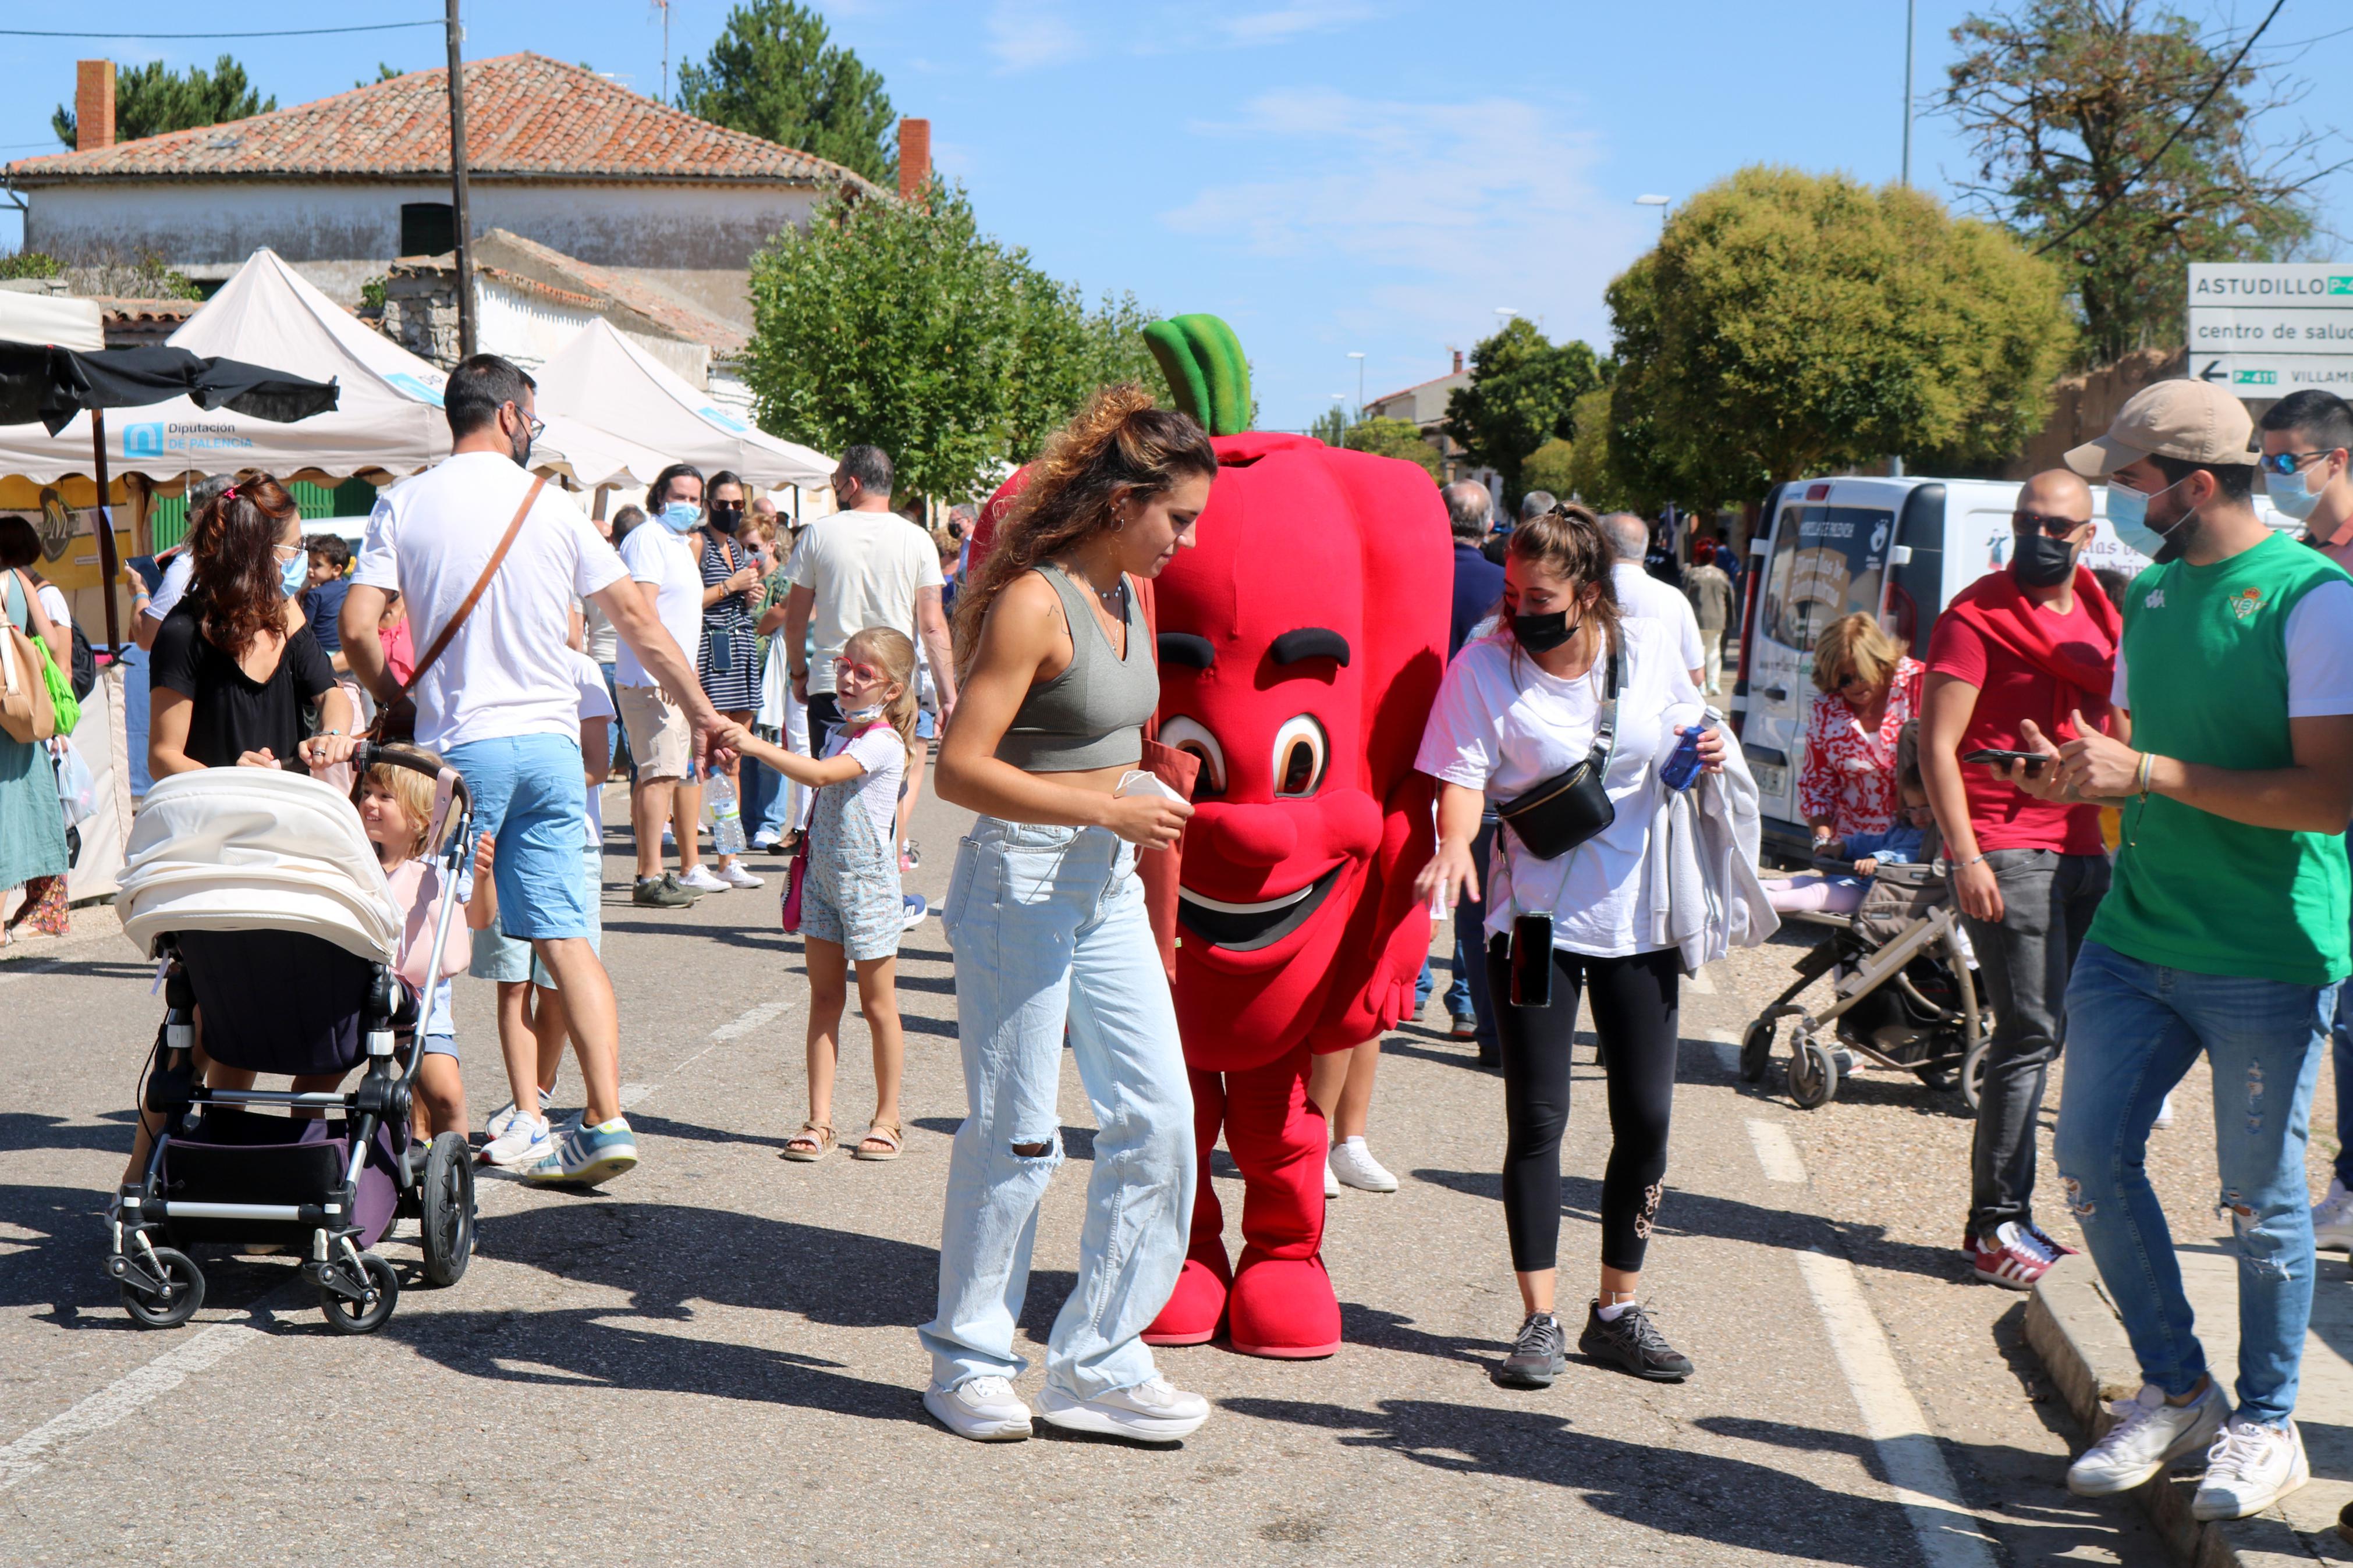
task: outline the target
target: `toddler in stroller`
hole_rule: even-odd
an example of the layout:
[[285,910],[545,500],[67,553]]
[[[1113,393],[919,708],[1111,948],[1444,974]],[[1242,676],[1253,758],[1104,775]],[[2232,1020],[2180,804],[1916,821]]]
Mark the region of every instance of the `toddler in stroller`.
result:
[[[401,1061],[396,1035],[417,1028],[420,997],[442,974],[472,810],[462,779],[418,754],[366,747],[359,770],[385,764],[433,775],[435,807],[427,843],[437,880],[421,973],[402,975],[403,915],[352,801],[320,781],[267,769],[218,769],[172,776],[150,793],[132,833],[119,899],[126,934],[162,963],[167,1010],[141,1092],[142,1116],[161,1119],[140,1173],[121,1185],[106,1267],[133,1320],[153,1328],[184,1324],[201,1305],[206,1282],[185,1248],[197,1243],[298,1251],[332,1328],[354,1334],[380,1328],[397,1303],[399,1276],[373,1248],[403,1212],[420,1220],[427,1279],[454,1283],[471,1257],[474,1209],[471,1160],[464,1135],[450,1130],[425,1142],[411,1136],[411,1104],[425,1051],[415,1039]],[[205,1056],[226,1068],[294,1076],[290,1090],[217,1088],[195,1080],[199,1018]],[[340,1087],[354,1067],[364,1071],[349,1093]]]
[[[1906,724],[1898,743],[1898,768],[1905,815],[1883,835],[1855,835],[1838,847],[1853,862],[1818,861],[1815,874],[1765,881],[1775,909],[1796,921],[1826,928],[1826,938],[1800,961],[1791,984],[1746,1027],[1740,1050],[1740,1073],[1745,1081],[1760,1081],[1769,1062],[1779,1019],[1799,1017],[1787,1068],[1787,1089],[1794,1103],[1810,1110],[1829,1102],[1857,1055],[1880,1067],[1913,1072],[1932,1088],[1960,1087],[1970,1110],[1975,1110],[1993,1020],[1978,1000],[1968,942],[1948,895],[1941,842],[1917,770],[1915,724]],[[1794,999],[1826,973],[1834,977],[1834,1000],[1818,1016]],[[1836,1044],[1820,1038],[1827,1026]]]

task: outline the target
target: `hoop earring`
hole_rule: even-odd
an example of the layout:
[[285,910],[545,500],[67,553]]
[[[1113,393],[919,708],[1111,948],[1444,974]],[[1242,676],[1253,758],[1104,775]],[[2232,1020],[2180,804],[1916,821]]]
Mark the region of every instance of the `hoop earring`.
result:
[[1124,515],[1115,510],[1113,513],[1113,520],[1111,530],[1115,533],[1124,530],[1126,521]]

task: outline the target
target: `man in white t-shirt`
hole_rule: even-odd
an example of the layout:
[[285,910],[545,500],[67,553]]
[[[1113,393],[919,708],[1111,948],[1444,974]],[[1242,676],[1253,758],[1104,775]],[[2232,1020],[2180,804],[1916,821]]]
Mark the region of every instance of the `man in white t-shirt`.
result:
[[379,494],[340,622],[353,675],[385,704],[401,700],[375,631],[389,592],[404,596],[420,663],[445,629],[458,626],[439,657],[414,676],[417,745],[437,752],[466,779],[480,831],[495,836],[500,929],[531,942],[565,996],[587,1093],[585,1121],[531,1176],[595,1184],[634,1167],[638,1153],[618,1102],[617,1021],[610,982],[589,939],[594,927],[579,868],[585,795],[576,681],[567,638],[575,597],[596,601],[623,640],[667,687],[686,694],[698,737],[714,736],[719,717],[699,692],[692,661],[630,586],[619,558],[571,500],[553,486],[542,488],[508,554],[462,624],[457,617],[533,484],[524,466],[537,426],[532,378],[498,355],[475,355],[458,365],[443,393],[454,448],[448,460]]
[[1614,512],[1601,518],[1602,527],[1618,557],[1612,571],[1612,583],[1622,614],[1667,622],[1694,687],[1704,683],[1706,650],[1691,602],[1680,591],[1650,576],[1641,565],[1649,545],[1649,527],[1640,516],[1627,512]]
[[[790,591],[783,605],[770,610],[758,625],[764,634],[782,627],[796,693],[809,708],[812,743],[819,752],[839,720],[834,691],[833,663],[850,636],[873,626],[900,630],[928,651],[943,727],[952,713],[956,696],[949,633],[942,605],[943,580],[936,547],[925,531],[891,510],[892,468],[889,456],[871,445],[846,448],[831,481],[839,511],[806,528],[787,563]],[[804,646],[811,651],[808,665],[797,662]]]

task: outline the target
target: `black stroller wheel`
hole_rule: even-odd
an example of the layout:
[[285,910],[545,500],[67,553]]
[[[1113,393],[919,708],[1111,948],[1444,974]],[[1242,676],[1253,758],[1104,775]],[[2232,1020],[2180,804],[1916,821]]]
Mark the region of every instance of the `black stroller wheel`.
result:
[[1992,1042],[1989,1034],[1974,1045],[1964,1058],[1959,1076],[1959,1086],[1968,1110],[1974,1114],[1980,1109],[1987,1056]]
[[1787,1067],[1787,1088],[1790,1098],[1800,1109],[1814,1110],[1828,1102],[1836,1093],[1841,1074],[1835,1056],[1828,1047],[1810,1036],[1800,1037],[1795,1044]]
[[321,1307],[330,1327],[342,1334],[362,1334],[375,1331],[391,1318],[399,1296],[399,1279],[390,1262],[373,1253],[364,1253],[360,1256],[374,1301],[353,1301],[323,1286],[319,1290]]
[[1743,1082],[1755,1083],[1762,1080],[1768,1068],[1776,1031],[1774,1022],[1759,1018],[1750,1025],[1744,1035],[1740,1048],[1738,1076]]
[[152,1262],[161,1270],[166,1289],[159,1297],[124,1282],[120,1288],[122,1305],[135,1321],[148,1328],[174,1328],[186,1323],[200,1308],[206,1289],[203,1274],[186,1255],[172,1247],[154,1248]]
[[466,1272],[474,1245],[475,1193],[471,1152],[463,1135],[448,1131],[433,1139],[425,1165],[419,1200],[425,1278],[436,1287],[454,1285]]

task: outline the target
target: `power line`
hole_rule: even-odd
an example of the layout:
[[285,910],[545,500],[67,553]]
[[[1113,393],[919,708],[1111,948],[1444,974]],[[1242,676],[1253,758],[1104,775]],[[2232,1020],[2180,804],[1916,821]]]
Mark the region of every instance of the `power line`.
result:
[[0,28],[0,36],[126,41],[240,39],[290,37],[364,33],[444,26],[438,19],[344,26],[290,30],[203,32],[112,32]]
[[2248,53],[2283,8],[2286,0],[2276,0],[2261,24],[2249,35],[2229,65],[2219,75],[2189,113],[2178,122],[2158,151],[2117,189],[2064,231],[2036,247],[2033,255],[2040,256],[2066,241],[2097,218],[2150,172],[2185,131],[2204,110],[2233,75]]

